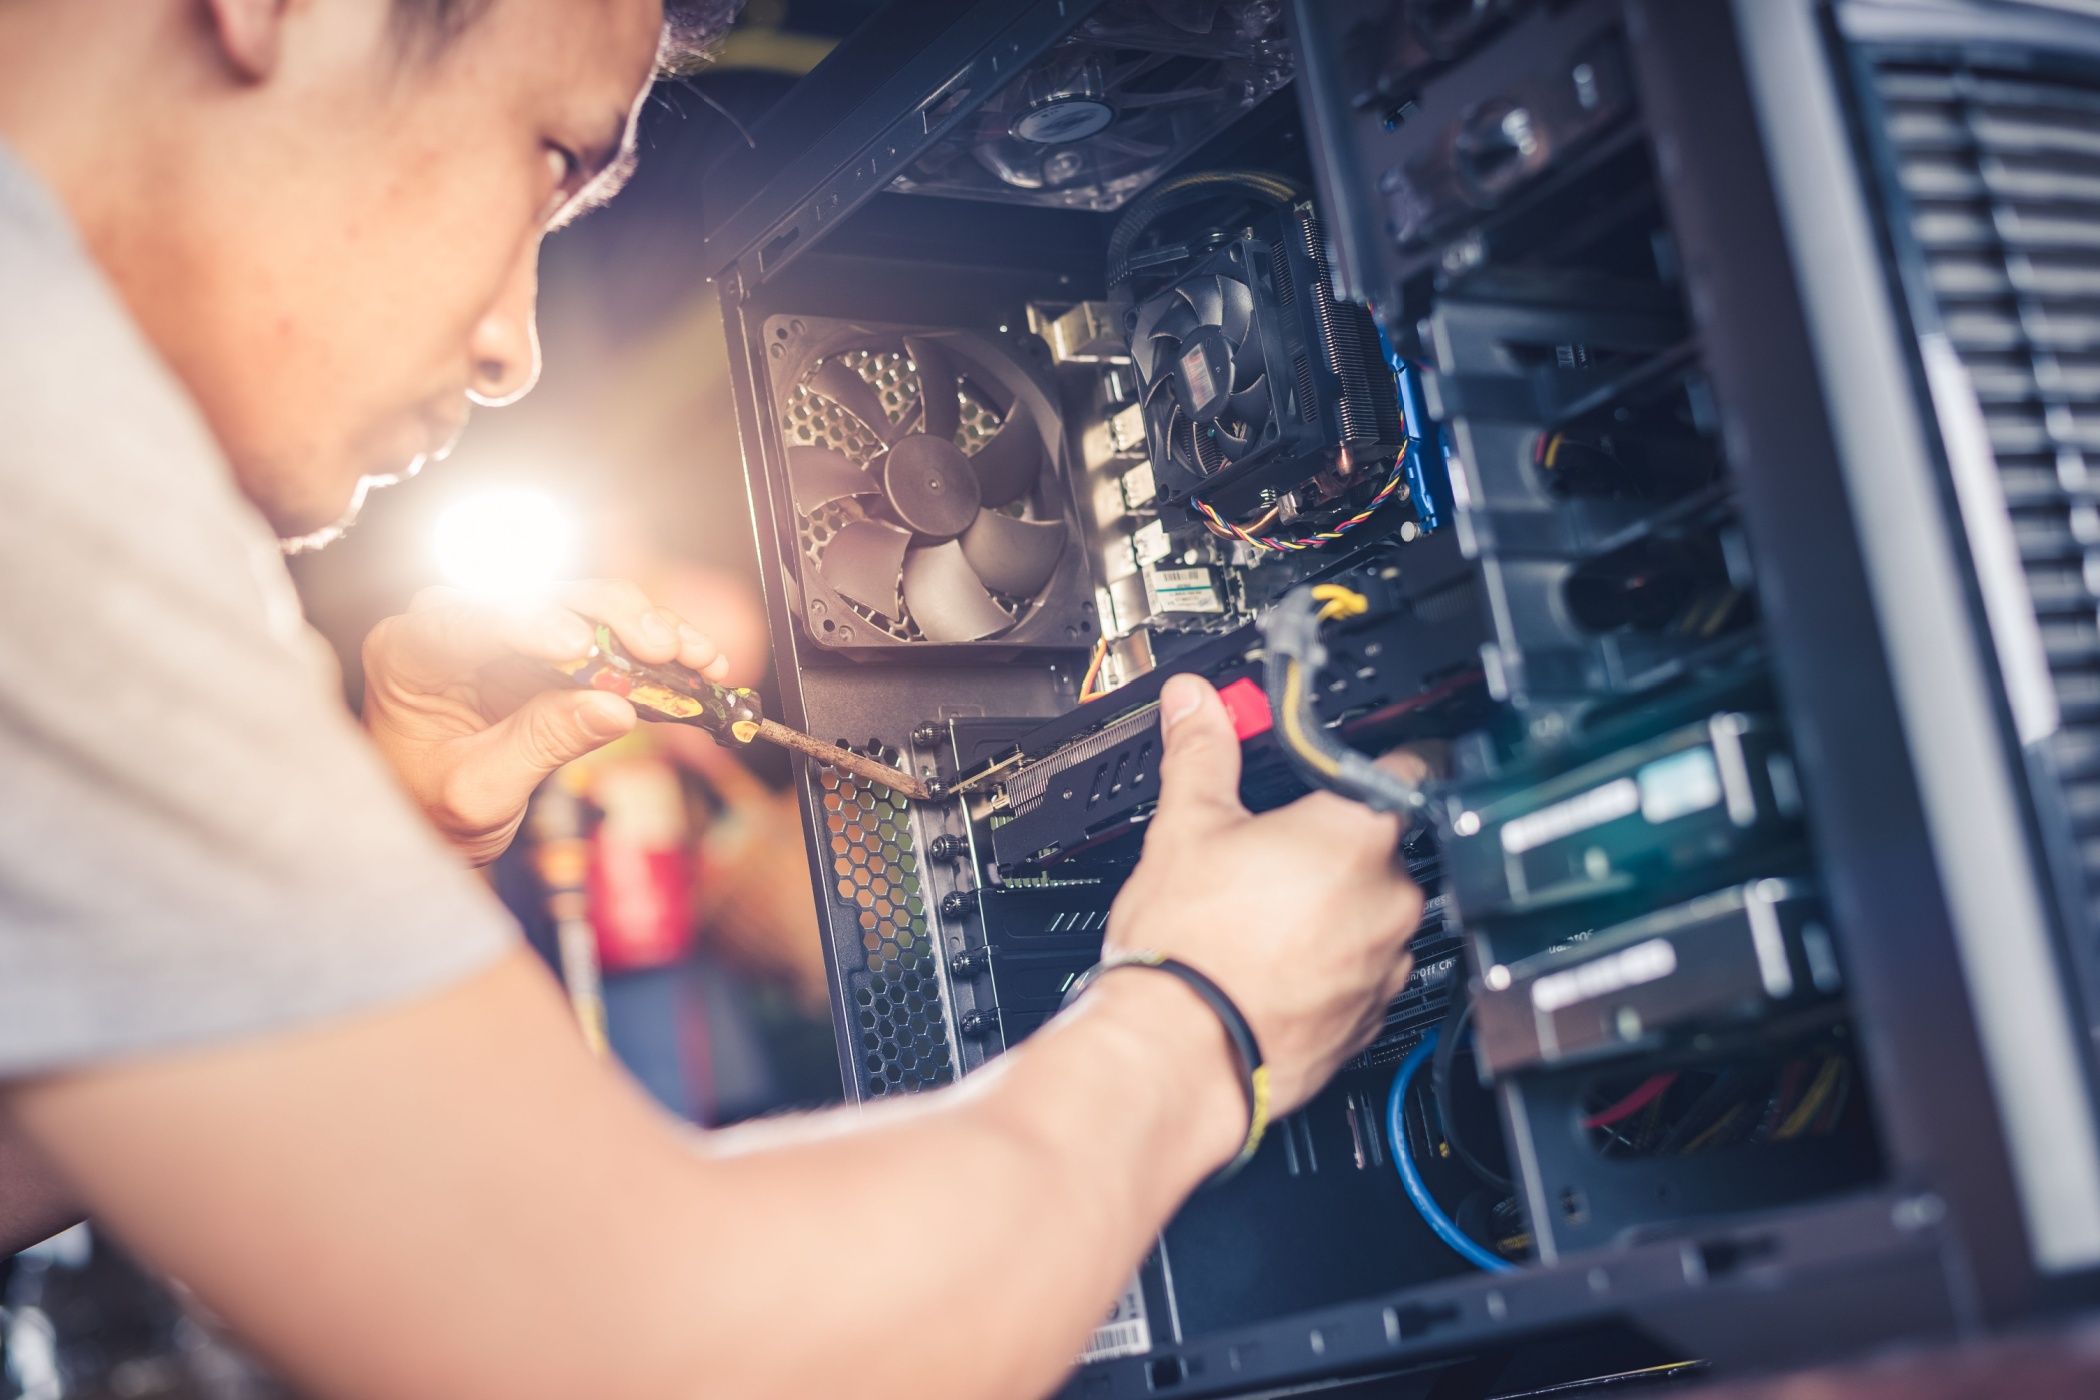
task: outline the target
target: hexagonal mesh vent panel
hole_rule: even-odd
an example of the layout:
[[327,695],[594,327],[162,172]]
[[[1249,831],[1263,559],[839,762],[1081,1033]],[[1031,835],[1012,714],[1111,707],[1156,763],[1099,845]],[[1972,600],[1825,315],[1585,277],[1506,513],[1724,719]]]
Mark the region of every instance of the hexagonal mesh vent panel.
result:
[[815,775],[830,860],[828,887],[833,901],[832,927],[858,929],[862,961],[846,978],[855,1045],[855,1061],[865,1098],[941,1085],[954,1077],[936,965],[905,801],[898,795],[824,768]]

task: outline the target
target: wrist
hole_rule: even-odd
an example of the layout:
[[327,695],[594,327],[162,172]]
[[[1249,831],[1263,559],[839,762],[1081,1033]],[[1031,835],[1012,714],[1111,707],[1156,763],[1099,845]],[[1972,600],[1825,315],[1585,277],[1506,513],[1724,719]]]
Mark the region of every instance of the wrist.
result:
[[1159,1086],[1167,1103],[1172,1149],[1185,1155],[1192,1185],[1208,1178],[1236,1156],[1245,1143],[1249,1124],[1249,1106],[1244,1074],[1222,1021],[1193,990],[1173,976],[1139,966],[1105,972],[1080,1000],[1090,1016],[1125,1037],[1146,1081]]

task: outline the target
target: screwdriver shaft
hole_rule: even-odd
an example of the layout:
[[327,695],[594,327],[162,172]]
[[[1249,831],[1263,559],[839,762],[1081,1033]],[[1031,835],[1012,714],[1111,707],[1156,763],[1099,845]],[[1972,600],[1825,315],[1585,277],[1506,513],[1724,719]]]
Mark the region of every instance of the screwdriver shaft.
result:
[[752,738],[766,741],[805,755],[816,761],[893,790],[911,801],[924,802],[931,800],[932,795],[925,783],[908,773],[868,756],[820,740],[770,719],[761,719]]

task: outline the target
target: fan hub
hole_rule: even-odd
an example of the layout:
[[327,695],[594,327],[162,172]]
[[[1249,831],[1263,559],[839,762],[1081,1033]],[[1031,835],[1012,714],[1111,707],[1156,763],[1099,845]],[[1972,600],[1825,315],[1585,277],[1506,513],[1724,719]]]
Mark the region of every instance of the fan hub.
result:
[[1234,364],[1231,346],[1219,327],[1206,325],[1192,333],[1174,348],[1169,368],[1176,399],[1184,415],[1192,421],[1206,423],[1216,420],[1227,407],[1233,387]]
[[1109,103],[1091,95],[1061,94],[1032,107],[1015,117],[1010,128],[1012,135],[1021,140],[1040,145],[1059,145],[1087,139],[1106,129],[1116,118],[1116,111]]
[[924,434],[910,434],[899,441],[886,456],[882,470],[883,493],[900,521],[916,534],[930,540],[948,540],[960,535],[972,522],[982,505],[980,485],[965,453],[951,441]]

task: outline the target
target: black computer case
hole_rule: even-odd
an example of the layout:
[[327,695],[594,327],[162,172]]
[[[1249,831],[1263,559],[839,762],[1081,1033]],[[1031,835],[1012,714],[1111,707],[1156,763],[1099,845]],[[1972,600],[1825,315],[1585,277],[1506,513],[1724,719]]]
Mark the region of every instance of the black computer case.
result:
[[[1404,854],[1432,895],[1412,981],[1377,1040],[1234,1181],[1193,1197],[1090,1344],[1071,1395],[1228,1395],[1365,1375],[1470,1394],[1696,1362],[1726,1374],[1806,1362],[1885,1341],[1989,1330],[2087,1301],[2100,1259],[2100,1140],[2092,1084],[2100,845],[2100,434],[2100,18],[2072,0],[1093,0],[899,4],[849,39],[706,177],[706,201],[785,719],[968,792],[919,806],[833,770],[798,769],[848,1094],[858,1100],[942,1086],[1028,1034],[1092,957],[1150,796],[1147,697],[1175,669],[1259,688],[1262,618],[1302,583],[1350,582],[1374,608],[1332,638],[1320,715],[1360,748],[1433,739],[1450,773]],[[1428,1185],[1499,1261],[1484,1271],[1439,1240],[1393,1172],[1395,1126]],[[1147,193],[1192,171],[1274,172],[1303,199],[1206,188],[1177,206]],[[1254,738],[1246,796],[1259,807],[1305,790],[1303,774]],[[1426,1031],[1450,1042],[1431,1092],[1388,1094]],[[1154,219],[1134,253],[1114,232],[1134,208]],[[938,1202],[960,1183],[893,1184]]]

